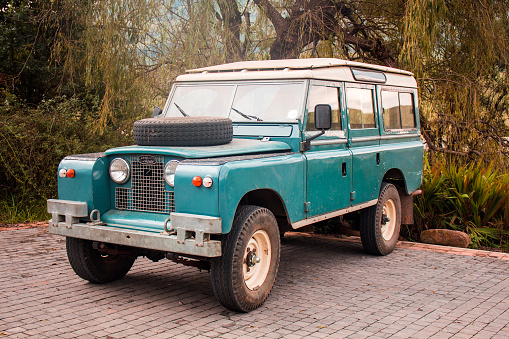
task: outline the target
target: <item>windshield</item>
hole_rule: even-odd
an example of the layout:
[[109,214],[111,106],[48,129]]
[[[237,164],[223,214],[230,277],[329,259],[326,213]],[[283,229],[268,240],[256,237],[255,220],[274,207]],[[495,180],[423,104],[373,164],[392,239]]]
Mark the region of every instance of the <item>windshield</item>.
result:
[[258,121],[271,122],[296,122],[300,117],[304,86],[304,82],[289,82],[287,83],[262,83],[240,84],[177,84],[174,90],[172,98],[166,106],[164,116],[170,117],[189,116],[212,116],[227,117],[236,122]]

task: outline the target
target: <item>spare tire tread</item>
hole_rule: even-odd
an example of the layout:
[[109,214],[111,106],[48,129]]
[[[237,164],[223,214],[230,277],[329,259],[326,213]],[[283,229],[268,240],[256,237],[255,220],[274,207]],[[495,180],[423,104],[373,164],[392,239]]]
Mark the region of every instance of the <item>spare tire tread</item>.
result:
[[139,120],[134,123],[133,132],[134,143],[141,146],[209,146],[226,144],[232,141],[233,135],[233,127],[232,122],[229,118],[215,117],[165,117],[161,118],[151,118]]

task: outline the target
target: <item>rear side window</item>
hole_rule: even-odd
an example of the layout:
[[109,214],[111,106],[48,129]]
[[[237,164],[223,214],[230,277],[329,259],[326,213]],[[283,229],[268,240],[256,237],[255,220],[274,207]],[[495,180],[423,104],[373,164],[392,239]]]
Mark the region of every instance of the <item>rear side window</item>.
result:
[[412,93],[387,91],[383,90],[382,95],[383,117],[385,130],[411,129],[416,128],[416,126],[413,97]]
[[375,120],[373,100],[373,90],[364,88],[346,88],[347,99],[347,103],[350,125],[350,129],[374,128],[376,127]]

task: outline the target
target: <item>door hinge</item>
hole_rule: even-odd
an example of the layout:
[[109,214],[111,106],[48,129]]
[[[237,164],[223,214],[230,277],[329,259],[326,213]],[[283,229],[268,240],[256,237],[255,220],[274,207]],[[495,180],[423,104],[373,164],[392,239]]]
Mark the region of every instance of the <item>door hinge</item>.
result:
[[355,191],[351,191],[350,194],[350,199],[351,201],[355,200],[356,194],[356,192]]
[[309,212],[310,208],[310,202],[305,202],[304,205],[304,212],[307,213]]

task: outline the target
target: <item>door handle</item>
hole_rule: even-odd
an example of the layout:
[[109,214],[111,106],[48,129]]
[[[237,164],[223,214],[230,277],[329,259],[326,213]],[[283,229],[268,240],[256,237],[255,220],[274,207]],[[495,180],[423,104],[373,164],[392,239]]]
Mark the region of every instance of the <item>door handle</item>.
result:
[[342,175],[345,176],[347,175],[347,171],[346,162],[343,162],[342,165]]

